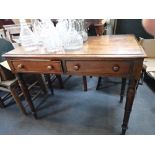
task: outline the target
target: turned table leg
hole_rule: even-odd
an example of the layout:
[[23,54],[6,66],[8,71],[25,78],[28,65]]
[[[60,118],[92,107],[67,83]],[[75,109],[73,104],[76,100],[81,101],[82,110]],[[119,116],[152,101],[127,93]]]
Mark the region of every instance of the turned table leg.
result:
[[128,127],[128,124],[130,115],[132,108],[133,103],[136,91],[137,80],[133,79],[129,81],[129,84],[127,94],[125,108],[124,117],[122,127],[122,135],[123,135],[125,134]]
[[22,73],[18,73],[16,74],[15,74],[18,80],[18,82],[22,91],[27,102],[28,103],[32,113],[35,119],[37,119],[37,115],[36,110],[33,104],[29,91],[23,78],[23,77]]
[[122,78],[121,90],[120,97],[120,103],[124,102],[123,101],[125,91],[126,83],[126,78]]

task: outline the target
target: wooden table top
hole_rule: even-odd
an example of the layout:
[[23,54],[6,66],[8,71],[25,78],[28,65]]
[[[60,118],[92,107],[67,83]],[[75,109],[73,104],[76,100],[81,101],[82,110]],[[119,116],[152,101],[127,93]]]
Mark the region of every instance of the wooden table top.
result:
[[21,57],[25,58],[29,57],[34,58],[50,58],[48,57],[57,58],[114,58],[112,57],[119,58],[142,58],[146,57],[146,53],[145,55],[144,51],[137,41],[135,37],[132,35],[104,35],[106,36],[90,37],[89,37],[87,42],[85,43],[84,44],[83,48],[77,51],[63,51],[55,52],[51,53],[44,49],[41,49],[29,52],[28,51],[24,51],[23,47],[19,47],[3,55],[4,57],[9,58],[16,58]]

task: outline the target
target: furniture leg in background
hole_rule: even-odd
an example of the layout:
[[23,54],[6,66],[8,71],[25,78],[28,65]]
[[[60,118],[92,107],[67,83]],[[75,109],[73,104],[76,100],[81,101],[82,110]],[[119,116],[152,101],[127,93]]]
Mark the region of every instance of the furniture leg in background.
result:
[[61,89],[65,88],[64,87],[61,75],[56,74],[56,78],[58,79],[60,86]]
[[21,102],[19,96],[17,94],[15,87],[11,87],[10,90],[11,94],[15,101],[21,112],[25,115],[27,115],[27,114],[24,107]]
[[[120,103],[124,102],[123,101],[124,96],[125,92],[126,82],[126,78],[122,78],[121,88],[120,99]],[[96,90],[99,90],[101,83],[102,77],[99,77],[98,80]]]
[[35,119],[37,119],[37,114],[34,106],[29,92],[28,89],[28,87],[27,87],[23,77],[22,73],[17,73],[15,74],[18,80],[18,82],[23,93],[26,100],[28,104]]
[[100,90],[99,89],[101,83],[102,77],[99,77],[98,80],[96,90]]
[[83,78],[83,81],[84,91],[87,91],[87,80],[86,76],[81,77]]
[[48,83],[48,87],[50,90],[52,95],[54,95],[54,91],[53,88],[50,77],[50,74],[45,74],[46,79]]
[[44,75],[38,74],[37,73],[36,77],[39,83],[39,85],[41,89],[44,93],[45,95],[47,93],[47,89],[45,85],[46,85],[44,79],[43,81],[43,77],[42,76]]

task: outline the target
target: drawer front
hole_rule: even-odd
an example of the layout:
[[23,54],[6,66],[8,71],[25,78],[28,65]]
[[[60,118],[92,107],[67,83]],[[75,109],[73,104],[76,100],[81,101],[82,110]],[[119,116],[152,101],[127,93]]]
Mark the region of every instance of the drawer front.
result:
[[13,63],[11,63],[13,68],[15,72],[29,72],[33,73],[31,72],[38,73],[62,73],[62,68],[61,61],[35,61],[37,60],[33,61],[27,61],[25,60],[15,61],[15,60],[11,62]]
[[80,61],[74,60],[76,61],[66,61],[66,70],[68,74],[72,73],[72,74],[95,75],[110,75],[119,76],[126,75],[130,72],[132,64],[130,61],[98,61]]

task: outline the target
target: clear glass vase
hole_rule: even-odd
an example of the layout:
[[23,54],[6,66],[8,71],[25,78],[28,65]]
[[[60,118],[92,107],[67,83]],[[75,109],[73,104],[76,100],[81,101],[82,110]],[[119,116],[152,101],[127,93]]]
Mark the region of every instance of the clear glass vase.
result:
[[32,25],[33,31],[38,42],[38,44],[39,48],[43,47],[43,42],[41,34],[42,33],[43,25],[41,21],[37,19],[35,19],[32,21]]
[[43,46],[47,49],[48,52],[55,52],[63,50],[63,46],[62,41],[59,36],[58,32],[57,32],[55,27],[53,23],[50,19],[43,19],[42,22],[42,28],[41,37],[43,42]]
[[88,39],[88,35],[84,25],[84,19],[77,19],[75,23],[76,23],[75,26],[76,24],[76,28],[78,32],[82,37],[83,38],[83,42],[86,42]]
[[23,46],[26,51],[32,51],[38,49],[38,42],[34,34],[30,29],[24,19],[21,19],[20,22],[20,42],[22,46]]
[[75,28],[75,20],[68,20],[68,30],[66,35],[66,39],[64,45],[64,49],[68,51],[79,50],[83,47],[83,41],[82,37],[77,31]]

